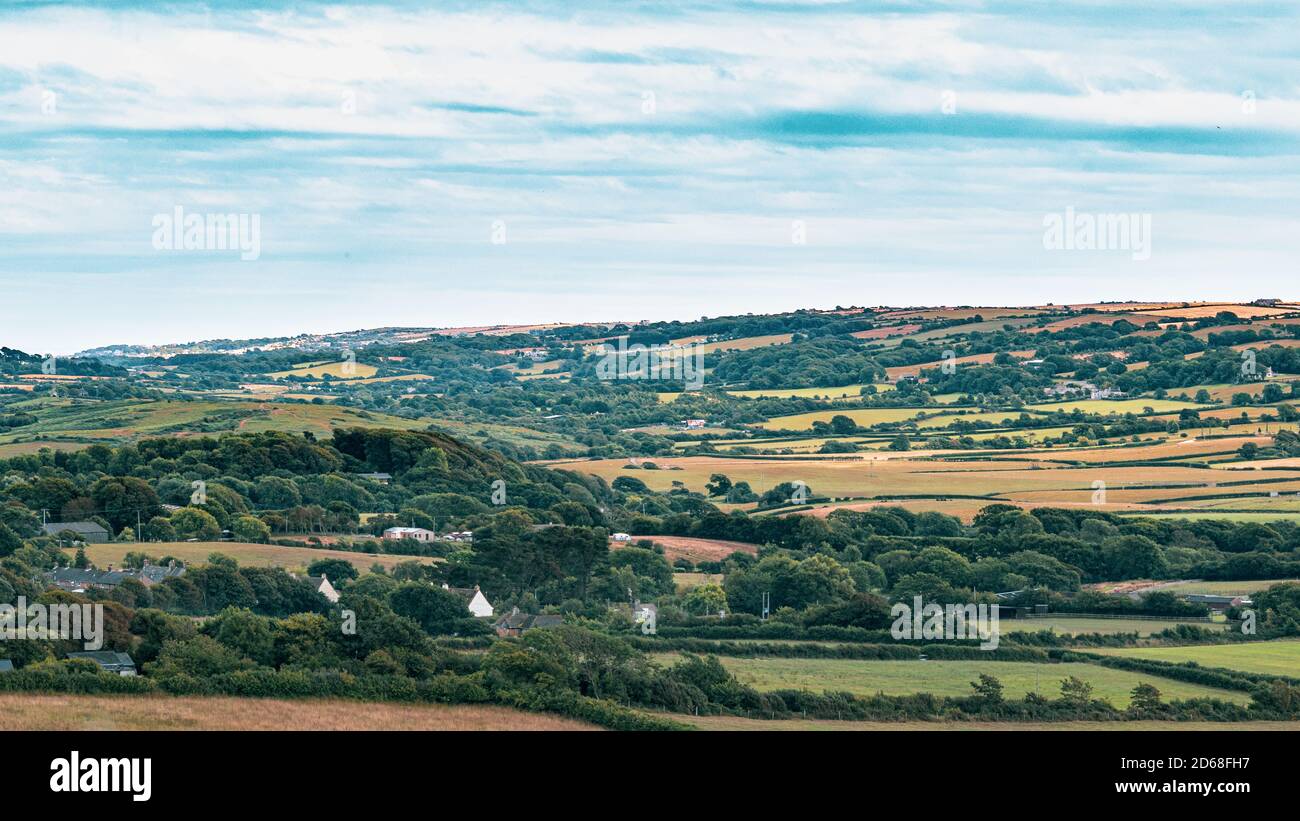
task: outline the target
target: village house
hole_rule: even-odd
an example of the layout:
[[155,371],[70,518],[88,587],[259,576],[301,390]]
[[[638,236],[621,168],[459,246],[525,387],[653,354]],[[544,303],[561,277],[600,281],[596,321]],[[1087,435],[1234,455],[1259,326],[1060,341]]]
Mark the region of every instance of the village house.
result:
[[340,598],[339,594],[329,581],[327,575],[323,574],[319,577],[307,576],[303,577],[312,587],[315,591],[321,595],[332,604],[338,602]]
[[386,540],[399,541],[405,539],[410,539],[421,542],[429,542],[437,539],[437,534],[430,530],[422,528],[412,527],[391,527],[384,530],[381,537]]
[[91,661],[98,665],[102,670],[124,676],[133,676],[137,675],[136,665],[129,655],[125,653],[110,651],[87,651],[85,652],[72,652],[67,654],[67,659],[83,659]]
[[517,637],[528,630],[536,628],[548,628],[563,625],[563,615],[531,614],[520,613],[517,607],[513,607],[511,612],[492,625],[499,637]]
[[113,589],[128,579],[133,579],[148,587],[161,583],[164,579],[182,576],[187,569],[173,560],[166,566],[155,565],[146,563],[141,569],[115,570],[110,564],[105,571],[92,568],[84,569],[68,567],[54,569],[43,574],[46,582],[67,592],[82,593],[90,589]]
[[448,541],[459,542],[473,542],[473,531],[456,531],[446,534],[443,538]]
[[442,588],[465,599],[469,613],[478,618],[491,617],[494,613],[494,608],[482,593],[478,585],[471,588],[453,588],[444,583]]

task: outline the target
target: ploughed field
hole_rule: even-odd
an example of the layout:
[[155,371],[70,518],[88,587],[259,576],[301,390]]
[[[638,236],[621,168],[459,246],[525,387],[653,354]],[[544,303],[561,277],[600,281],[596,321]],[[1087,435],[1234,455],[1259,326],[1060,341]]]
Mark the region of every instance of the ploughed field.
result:
[[147,542],[143,543],[108,543],[87,545],[85,551],[91,563],[101,568],[113,565],[120,568],[127,552],[142,552],[159,559],[165,556],[171,556],[188,565],[205,564],[211,552],[221,553],[236,559],[241,566],[268,567],[280,567],[290,571],[302,571],[313,562],[322,559],[342,559],[351,563],[361,572],[367,572],[373,564],[378,563],[391,570],[398,562],[413,561],[430,564],[435,558],[389,554],[378,554],[326,549],[233,542]]

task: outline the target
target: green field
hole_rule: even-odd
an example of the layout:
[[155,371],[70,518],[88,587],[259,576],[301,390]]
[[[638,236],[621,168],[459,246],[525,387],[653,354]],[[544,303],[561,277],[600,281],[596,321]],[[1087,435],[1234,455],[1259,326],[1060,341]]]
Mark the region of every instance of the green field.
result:
[[1118,619],[1058,618],[1054,617],[1034,619],[1005,619],[999,621],[999,629],[1004,632],[1050,630],[1059,635],[1136,633],[1143,637],[1184,624],[1210,629],[1223,630],[1226,625],[1170,620]]
[[1193,661],[1205,667],[1220,667],[1267,675],[1281,675],[1300,678],[1300,640],[1277,640],[1264,642],[1252,642],[1222,645],[1208,645],[1169,647],[1114,648],[1097,648],[1094,652],[1110,655],[1152,659],[1173,662]]
[[1075,676],[1093,685],[1095,698],[1104,698],[1121,708],[1128,704],[1131,690],[1141,682],[1151,683],[1160,690],[1164,699],[1210,697],[1244,704],[1250,700],[1246,693],[1223,690],[1083,663],[1051,664],[1028,662],[977,661],[871,661],[828,659],[740,658],[727,657],[719,659],[740,681],[762,691],[785,689],[805,689],[813,691],[844,691],[866,696],[882,692],[890,696],[925,692],[942,696],[967,696],[973,693],[970,683],[984,672],[999,679],[1008,698],[1018,698],[1035,690],[1050,698],[1058,697],[1060,682],[1068,676]]
[[1177,411],[1189,408],[1204,409],[1208,406],[1183,401],[1141,398],[1114,400],[1082,400],[1064,401],[1032,406],[1034,410],[1051,412],[1059,410],[1067,412],[1079,411],[1103,415],[1110,414],[1142,414],[1147,407],[1156,412],[1164,412]]

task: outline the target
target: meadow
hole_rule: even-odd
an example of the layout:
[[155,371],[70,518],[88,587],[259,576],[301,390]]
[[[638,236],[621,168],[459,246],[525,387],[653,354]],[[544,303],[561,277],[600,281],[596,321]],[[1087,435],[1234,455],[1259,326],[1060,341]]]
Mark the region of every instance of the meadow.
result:
[[1264,642],[1246,642],[1230,644],[1163,647],[1099,648],[1093,651],[1107,655],[1152,659],[1170,662],[1194,662],[1205,667],[1220,667],[1267,675],[1278,675],[1300,678],[1300,640],[1276,640]]
[[874,661],[830,659],[751,658],[722,657],[719,661],[742,682],[762,691],[785,689],[847,692],[867,696],[882,692],[890,696],[925,692],[941,696],[969,696],[974,692],[970,685],[982,673],[994,676],[1002,682],[1006,698],[1018,698],[1030,692],[1038,692],[1049,698],[1058,698],[1061,681],[1072,675],[1093,685],[1095,698],[1104,698],[1120,709],[1128,705],[1132,689],[1143,682],[1157,686],[1165,700],[1177,698],[1211,697],[1242,704],[1249,703],[1247,694],[1082,663],[1049,664],[1045,663],[997,661]]

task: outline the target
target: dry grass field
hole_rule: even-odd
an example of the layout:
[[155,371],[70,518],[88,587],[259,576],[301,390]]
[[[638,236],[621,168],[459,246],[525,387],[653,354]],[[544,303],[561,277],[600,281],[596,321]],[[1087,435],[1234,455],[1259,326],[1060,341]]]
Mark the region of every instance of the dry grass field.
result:
[[327,375],[335,379],[356,379],[372,377],[376,374],[378,369],[373,366],[355,362],[336,361],[338,362],[310,363],[284,371],[267,374],[269,378],[278,379],[293,376],[320,379]]
[[282,700],[223,697],[97,696],[25,693],[0,693],[0,731],[175,730],[320,730],[324,731],[405,730],[425,731],[542,730],[559,731],[599,729],[583,722],[552,715],[528,713],[497,706],[469,705],[431,705],[368,703],[343,700]]
[[88,557],[97,567],[120,566],[127,552],[143,552],[155,557],[172,556],[188,565],[206,563],[209,555],[216,552],[230,556],[244,566],[281,567],[290,571],[302,571],[311,563],[320,559],[342,559],[351,563],[361,572],[366,572],[373,564],[378,563],[389,569],[402,561],[435,562],[435,558],[364,553],[336,550],[234,542],[148,542],[144,543],[109,543],[87,545],[86,552]]
[[735,552],[740,552],[756,555],[759,546],[741,542],[686,537],[654,535],[656,536],[637,536],[636,539],[648,539],[663,547],[665,557],[670,563],[679,558],[686,558],[693,562],[708,561],[720,561]]

